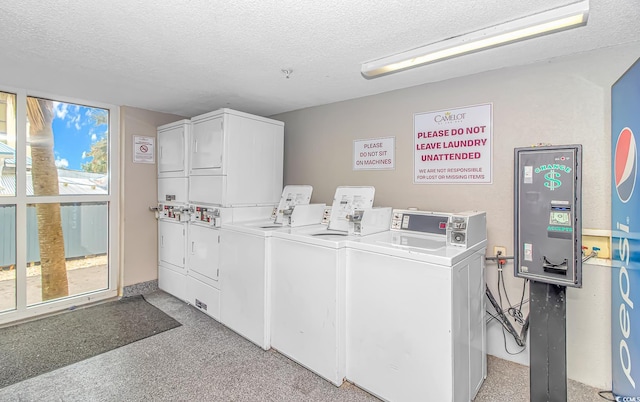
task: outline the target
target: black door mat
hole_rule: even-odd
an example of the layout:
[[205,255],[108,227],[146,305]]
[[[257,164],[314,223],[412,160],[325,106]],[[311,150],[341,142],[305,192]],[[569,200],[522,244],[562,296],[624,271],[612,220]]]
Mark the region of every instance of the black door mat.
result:
[[68,365],[182,325],[177,321],[146,301],[142,296],[134,296],[86,308],[78,309],[53,316],[0,329],[0,388]]

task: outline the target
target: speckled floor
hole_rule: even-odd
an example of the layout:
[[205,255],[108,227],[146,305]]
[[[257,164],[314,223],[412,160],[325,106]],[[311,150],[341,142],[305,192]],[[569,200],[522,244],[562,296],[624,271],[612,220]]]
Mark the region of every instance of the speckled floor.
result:
[[[338,388],[274,351],[264,351],[202,313],[167,294],[157,291],[144,297],[149,301],[183,324],[179,327],[37,377],[0,389],[0,401],[253,401],[378,401],[375,397],[348,383]],[[528,368],[490,356],[488,360],[488,377],[475,400],[479,402],[528,401]],[[595,389],[570,381],[568,401],[603,401]]]

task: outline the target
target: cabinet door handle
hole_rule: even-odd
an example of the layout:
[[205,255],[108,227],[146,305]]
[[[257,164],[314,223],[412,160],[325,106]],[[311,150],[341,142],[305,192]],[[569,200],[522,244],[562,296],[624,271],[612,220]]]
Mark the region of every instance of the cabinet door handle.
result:
[[195,254],[194,253],[195,242],[193,240],[191,243],[192,248],[191,246],[191,254]]

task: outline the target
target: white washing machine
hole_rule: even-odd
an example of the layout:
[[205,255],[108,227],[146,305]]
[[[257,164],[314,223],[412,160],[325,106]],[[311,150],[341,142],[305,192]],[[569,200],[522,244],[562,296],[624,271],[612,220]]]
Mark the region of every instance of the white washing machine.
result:
[[381,233],[349,241],[346,280],[346,375],[348,380],[387,401],[469,401],[474,398],[486,376],[486,356],[484,310],[484,263],[486,243],[486,216],[484,212],[455,214],[394,210],[391,231]]
[[220,320],[225,325],[266,350],[270,349],[270,324],[271,236],[274,231],[287,227],[315,224],[321,223],[325,204],[309,204],[312,192],[312,186],[285,186],[279,204],[274,213],[257,220],[227,223],[222,223],[220,250],[221,248],[220,279],[223,290],[221,294],[221,309]]
[[[271,346],[275,349],[338,386],[345,380],[345,296],[346,250],[347,241],[358,236],[348,236],[349,218],[355,210],[371,209],[375,191],[373,187],[338,187],[334,197],[329,224],[275,231],[272,235],[272,271]],[[379,230],[389,230],[390,208],[385,221],[379,223]]]

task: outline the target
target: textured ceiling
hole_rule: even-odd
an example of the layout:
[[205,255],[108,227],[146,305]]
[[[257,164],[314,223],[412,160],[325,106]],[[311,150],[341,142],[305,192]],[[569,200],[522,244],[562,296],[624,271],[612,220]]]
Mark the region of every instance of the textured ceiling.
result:
[[[527,64],[591,50],[639,41],[640,5],[637,0],[591,0],[588,26],[457,58],[371,80],[364,79],[360,73],[360,63],[571,3],[572,0],[515,1],[511,0],[353,0],[349,1],[263,0],[222,1],[218,0],[175,0],[170,2],[141,0],[69,1],[20,0],[0,2],[0,85],[38,90],[38,94],[52,94],[177,114],[189,117],[225,106],[261,115],[268,115],[375,94],[401,88],[512,66]],[[293,70],[288,80],[282,69]]]

